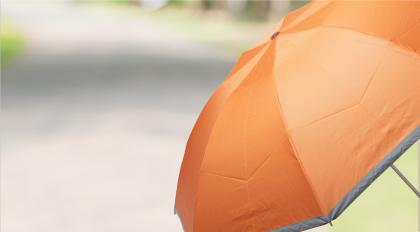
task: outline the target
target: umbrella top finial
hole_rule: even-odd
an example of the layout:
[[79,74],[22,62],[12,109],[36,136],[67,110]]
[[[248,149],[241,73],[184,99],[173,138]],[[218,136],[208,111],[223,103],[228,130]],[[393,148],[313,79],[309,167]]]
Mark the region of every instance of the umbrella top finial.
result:
[[277,31],[275,32],[271,35],[271,40],[275,39],[279,34],[280,32]]

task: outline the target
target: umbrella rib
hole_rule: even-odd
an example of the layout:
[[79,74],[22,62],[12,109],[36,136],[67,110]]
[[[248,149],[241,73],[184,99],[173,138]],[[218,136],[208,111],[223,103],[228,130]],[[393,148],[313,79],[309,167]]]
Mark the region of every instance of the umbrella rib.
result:
[[[264,43],[247,50],[240,55],[238,60],[233,66],[231,70],[226,77],[227,80],[235,75],[251,62],[254,58],[258,56],[268,42],[264,42]],[[257,50],[255,55],[250,58],[241,65],[240,66],[239,61],[241,61],[241,59],[244,59],[244,56],[254,51]]]
[[420,193],[415,187],[403,174],[394,164],[391,164],[391,167],[395,172],[403,181],[417,196],[419,199],[420,197]]
[[318,122],[336,115],[340,113],[345,112],[361,105],[369,89],[369,88],[379,69],[382,65],[385,57],[387,53],[389,47],[387,47],[379,60],[377,65],[374,71],[370,77],[369,81],[366,86],[361,97],[360,98],[357,103],[354,104],[346,107],[335,112],[331,113],[328,114],[324,116],[314,120],[302,126],[300,126],[293,128],[289,128],[289,131],[304,128]]
[[412,25],[405,31],[401,32],[402,33],[395,38],[391,40],[393,42],[397,40],[402,38],[404,36],[414,28],[418,25],[420,24],[420,21],[416,22]]
[[[204,153],[199,168],[198,175],[200,175],[200,173],[207,173],[216,176],[223,177],[227,179],[235,180],[240,182],[244,182],[246,181],[239,178],[231,177],[227,177],[216,173],[208,172],[202,170],[203,161],[205,158],[207,151],[208,140],[204,147]],[[257,59],[251,68],[252,71],[264,54],[265,50],[264,49],[266,48],[262,48],[255,56],[254,58],[253,58],[234,73],[235,74],[243,68],[251,63],[252,59]],[[232,94],[239,87],[242,82],[246,77],[242,80],[240,80],[239,84],[236,85],[231,92]],[[220,114],[218,114],[212,125],[213,127],[217,122],[220,115]],[[224,107],[223,106],[226,102],[228,98],[227,96],[226,98],[224,98],[222,103],[220,107]],[[193,204],[193,210],[195,210],[197,204],[196,200]],[[211,130],[208,137],[209,138],[212,136],[213,132],[212,128]],[[231,77],[233,74],[228,74],[228,77]],[[194,223],[192,223],[192,227],[194,228]],[[262,53],[260,57],[257,56],[261,53]],[[212,96],[209,101],[211,101],[213,96]],[[196,192],[198,187],[195,188]],[[201,116],[200,114],[199,119]],[[223,87],[218,87],[221,88]]]
[[206,171],[201,171],[201,173],[207,174],[215,176],[222,178],[228,179],[240,182],[247,182],[247,179],[238,178],[238,177],[227,176],[220,174],[212,172]]
[[[298,27],[304,22],[327,7],[335,3],[332,1],[328,1],[330,2],[320,2],[316,3],[312,2],[308,4],[308,8],[299,15],[291,20],[291,22],[287,23],[289,24],[284,26],[282,25],[280,29],[281,33],[289,33],[288,30],[292,30],[296,27]],[[315,7],[320,7],[318,8]]]
[[320,28],[333,28],[338,29],[355,32],[358,33],[363,34],[372,38],[374,38],[385,42],[389,42],[398,47],[400,47],[404,50],[409,53],[413,53],[418,55],[420,54],[418,51],[412,50],[402,45],[397,43],[395,40],[391,39],[384,38],[384,37],[369,33],[354,29],[352,29],[340,26],[328,25],[321,25],[317,27]]
[[277,84],[274,75],[272,75],[272,79],[274,92],[276,97],[276,101],[280,115],[284,123],[285,134],[290,145],[294,153],[294,156],[297,161],[299,166],[311,192],[312,192],[313,197],[321,213],[324,214],[324,210],[322,205],[319,199],[320,199],[315,189],[311,180],[306,172],[298,153],[293,140],[288,131],[286,118],[284,114],[283,109],[278,92],[276,84]]

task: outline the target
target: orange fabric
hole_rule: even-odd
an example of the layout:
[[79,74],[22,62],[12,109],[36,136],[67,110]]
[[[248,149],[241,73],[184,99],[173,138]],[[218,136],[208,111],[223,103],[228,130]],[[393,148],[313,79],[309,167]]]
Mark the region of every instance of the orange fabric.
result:
[[189,138],[179,178],[175,207],[179,211],[186,232],[245,231],[267,231],[326,214],[379,162],[406,136],[420,124],[420,1],[342,2],[312,2],[301,9],[286,16],[279,27],[280,35],[273,40],[269,39],[245,53],[241,57],[225,81],[214,94],[204,108]]

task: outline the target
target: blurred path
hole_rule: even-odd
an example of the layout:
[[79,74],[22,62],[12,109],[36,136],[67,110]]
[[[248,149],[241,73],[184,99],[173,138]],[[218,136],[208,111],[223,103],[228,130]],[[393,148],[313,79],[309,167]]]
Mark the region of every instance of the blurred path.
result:
[[2,3],[2,13],[19,24],[28,39],[27,49],[24,55],[2,71],[2,121],[3,135],[1,147],[1,231],[8,232],[26,231],[35,232],[77,232],[164,231],[182,231],[177,217],[172,214],[178,173],[187,137],[201,108],[211,93],[224,78],[233,63],[223,53],[199,44],[188,42],[169,29],[135,16],[68,5]]
[[33,232],[96,231],[181,231],[177,217],[172,214],[179,166],[181,162],[185,143],[198,112],[212,91],[225,76],[231,64],[222,54],[200,45],[188,43],[171,31],[137,17],[86,8],[46,4],[8,4],[1,7],[4,14],[18,23],[28,38],[28,49],[22,57],[2,72],[2,126],[3,130],[1,171],[2,197],[1,232],[29,231]]

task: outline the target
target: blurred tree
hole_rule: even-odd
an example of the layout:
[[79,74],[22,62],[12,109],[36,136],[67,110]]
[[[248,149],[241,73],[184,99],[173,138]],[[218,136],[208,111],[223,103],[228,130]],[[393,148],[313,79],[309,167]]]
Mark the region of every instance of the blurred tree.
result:
[[235,15],[239,15],[245,10],[247,3],[247,1],[245,0],[227,0],[226,3],[226,7],[228,11]]
[[205,10],[210,10],[221,9],[225,9],[226,7],[226,1],[224,0],[201,0],[201,5],[204,11]]
[[167,6],[180,7],[185,7],[186,5],[186,0],[169,0],[168,4],[167,5]]
[[260,21],[265,20],[266,20],[269,18],[270,8],[271,3],[270,0],[250,0],[247,2],[247,6],[246,8],[248,12],[248,13],[251,17],[251,19],[260,20]]
[[214,5],[214,1],[212,0],[202,0],[201,5],[204,10],[208,10],[212,9]]
[[[209,12],[213,14],[216,11],[225,11],[232,15],[242,19],[254,21],[278,20],[287,12],[298,8],[309,2],[309,0],[169,0],[167,6],[170,7],[192,7],[204,13]],[[154,1],[152,0],[136,0],[139,1]]]
[[290,10],[294,10],[301,7],[306,4],[310,2],[309,0],[290,0],[289,5]]
[[272,0],[274,1],[271,1],[270,9],[271,13],[270,19],[275,21],[279,21],[283,16],[289,12],[290,8],[290,3],[291,2],[283,0],[285,1]]

